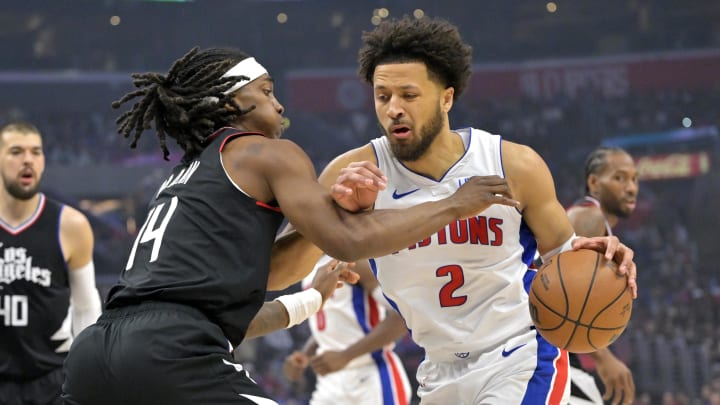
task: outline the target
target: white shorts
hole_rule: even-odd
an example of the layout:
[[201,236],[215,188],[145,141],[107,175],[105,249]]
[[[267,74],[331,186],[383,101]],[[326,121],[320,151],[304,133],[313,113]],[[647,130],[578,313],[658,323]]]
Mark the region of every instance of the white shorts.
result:
[[552,346],[532,329],[522,335],[514,337],[505,344],[484,353],[459,353],[447,355],[429,355],[418,368],[417,377],[419,385],[418,394],[422,405],[445,405],[449,404],[478,405],[516,404],[529,405],[556,405],[568,403],[570,390],[568,353]]
[[[604,401],[594,378],[592,375],[581,369],[575,367],[571,367],[571,388],[570,405],[603,405]],[[572,395],[577,392],[577,395]]]
[[342,404],[359,405],[405,405],[409,404],[411,393],[411,387],[405,370],[398,356],[393,351],[379,351],[372,354],[374,362],[366,365],[350,368],[346,368],[323,376],[318,376],[316,386],[310,401],[310,405],[338,405]]

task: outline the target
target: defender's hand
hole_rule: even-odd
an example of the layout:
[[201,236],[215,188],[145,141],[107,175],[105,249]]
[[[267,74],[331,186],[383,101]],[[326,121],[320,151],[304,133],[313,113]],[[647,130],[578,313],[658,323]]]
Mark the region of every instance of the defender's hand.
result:
[[359,275],[351,270],[356,264],[341,262],[334,259],[319,268],[314,277],[311,286],[320,292],[323,298],[323,304],[333,294],[336,288],[342,287],[344,281],[353,284],[359,280]]
[[319,355],[313,357],[310,362],[313,369],[317,375],[325,375],[342,369],[352,360],[346,357],[343,352],[335,351],[327,351]]
[[341,169],[340,174],[330,190],[332,196],[336,203],[348,211],[355,212],[371,208],[377,198],[379,191],[384,190],[387,184],[387,179],[382,172],[374,163],[367,161],[350,163],[346,168]]
[[299,351],[295,351],[287,356],[284,362],[283,367],[283,372],[289,381],[297,381],[301,379],[303,375],[304,370],[308,367],[309,363],[308,357],[303,353]]
[[495,175],[491,176],[473,176],[465,183],[450,197],[456,205],[458,219],[462,219],[474,216],[485,210],[495,204],[500,204],[515,207],[519,207],[519,202],[513,199],[510,189],[505,179]]

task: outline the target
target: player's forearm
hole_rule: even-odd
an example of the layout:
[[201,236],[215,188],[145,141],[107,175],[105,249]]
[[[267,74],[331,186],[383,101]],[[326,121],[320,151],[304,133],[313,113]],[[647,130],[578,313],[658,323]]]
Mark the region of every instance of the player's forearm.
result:
[[400,210],[376,210],[353,214],[345,212],[340,213],[345,229],[337,229],[338,237],[334,238],[333,245],[324,250],[327,254],[339,260],[346,261],[355,261],[394,253],[428,237],[459,217],[458,211],[449,199],[423,203],[404,210],[399,214]]
[[400,338],[406,334],[407,330],[404,323],[399,319],[387,318],[380,323],[365,336],[346,348],[344,352],[351,360],[364,354],[379,350]]
[[302,349],[303,353],[305,353],[306,356],[311,357],[315,355],[318,347],[318,345],[315,339],[311,336],[310,336],[305,344]]
[[269,301],[264,303],[254,318],[253,318],[248,327],[245,338],[249,339],[265,335],[284,328],[288,325],[289,321],[288,313],[283,304],[277,301]]
[[592,359],[597,362],[601,362],[609,358],[615,357],[614,356],[614,355],[610,350],[609,348],[605,348],[589,353],[589,354]]

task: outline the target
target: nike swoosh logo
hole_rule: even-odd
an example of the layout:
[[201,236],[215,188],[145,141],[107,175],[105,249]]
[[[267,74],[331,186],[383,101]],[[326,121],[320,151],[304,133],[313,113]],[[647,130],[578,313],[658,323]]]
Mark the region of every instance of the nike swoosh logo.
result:
[[503,348],[502,355],[503,357],[507,357],[517,350],[525,346],[527,344],[523,344],[513,348],[508,351],[507,351],[504,349]]
[[393,192],[392,197],[394,199],[399,199],[404,197],[408,195],[416,192],[420,190],[419,188],[403,193],[398,193],[397,189]]

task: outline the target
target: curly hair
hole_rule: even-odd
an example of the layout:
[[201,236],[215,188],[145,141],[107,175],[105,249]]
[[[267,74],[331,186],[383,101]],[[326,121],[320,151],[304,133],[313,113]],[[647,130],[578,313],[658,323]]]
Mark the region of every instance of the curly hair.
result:
[[168,160],[169,152],[166,142],[166,136],[173,138],[185,153],[184,160],[191,159],[203,150],[208,136],[222,127],[228,126],[239,116],[253,110],[254,106],[244,110],[233,100],[233,93],[223,94],[237,82],[249,78],[242,76],[222,76],[232,67],[250,56],[241,51],[229,48],[210,48],[201,51],[196,47],[174,62],[166,75],[152,72],[132,74],[133,84],[138,89],[125,95],[111,104],[114,109],[137,97],[141,97],[131,108],[119,116],[117,132],[126,138],[133,137],[130,147],[135,148],[142,133],[154,124],[164,159]]
[[359,75],[369,83],[373,84],[373,75],[377,66],[381,64],[401,62],[421,62],[425,64],[430,74],[446,86],[455,88],[454,96],[456,100],[466,88],[472,72],[471,67],[472,48],[463,41],[457,27],[443,19],[425,17],[417,19],[406,16],[401,19],[385,20],[372,31],[362,33],[364,45],[359,52]]

